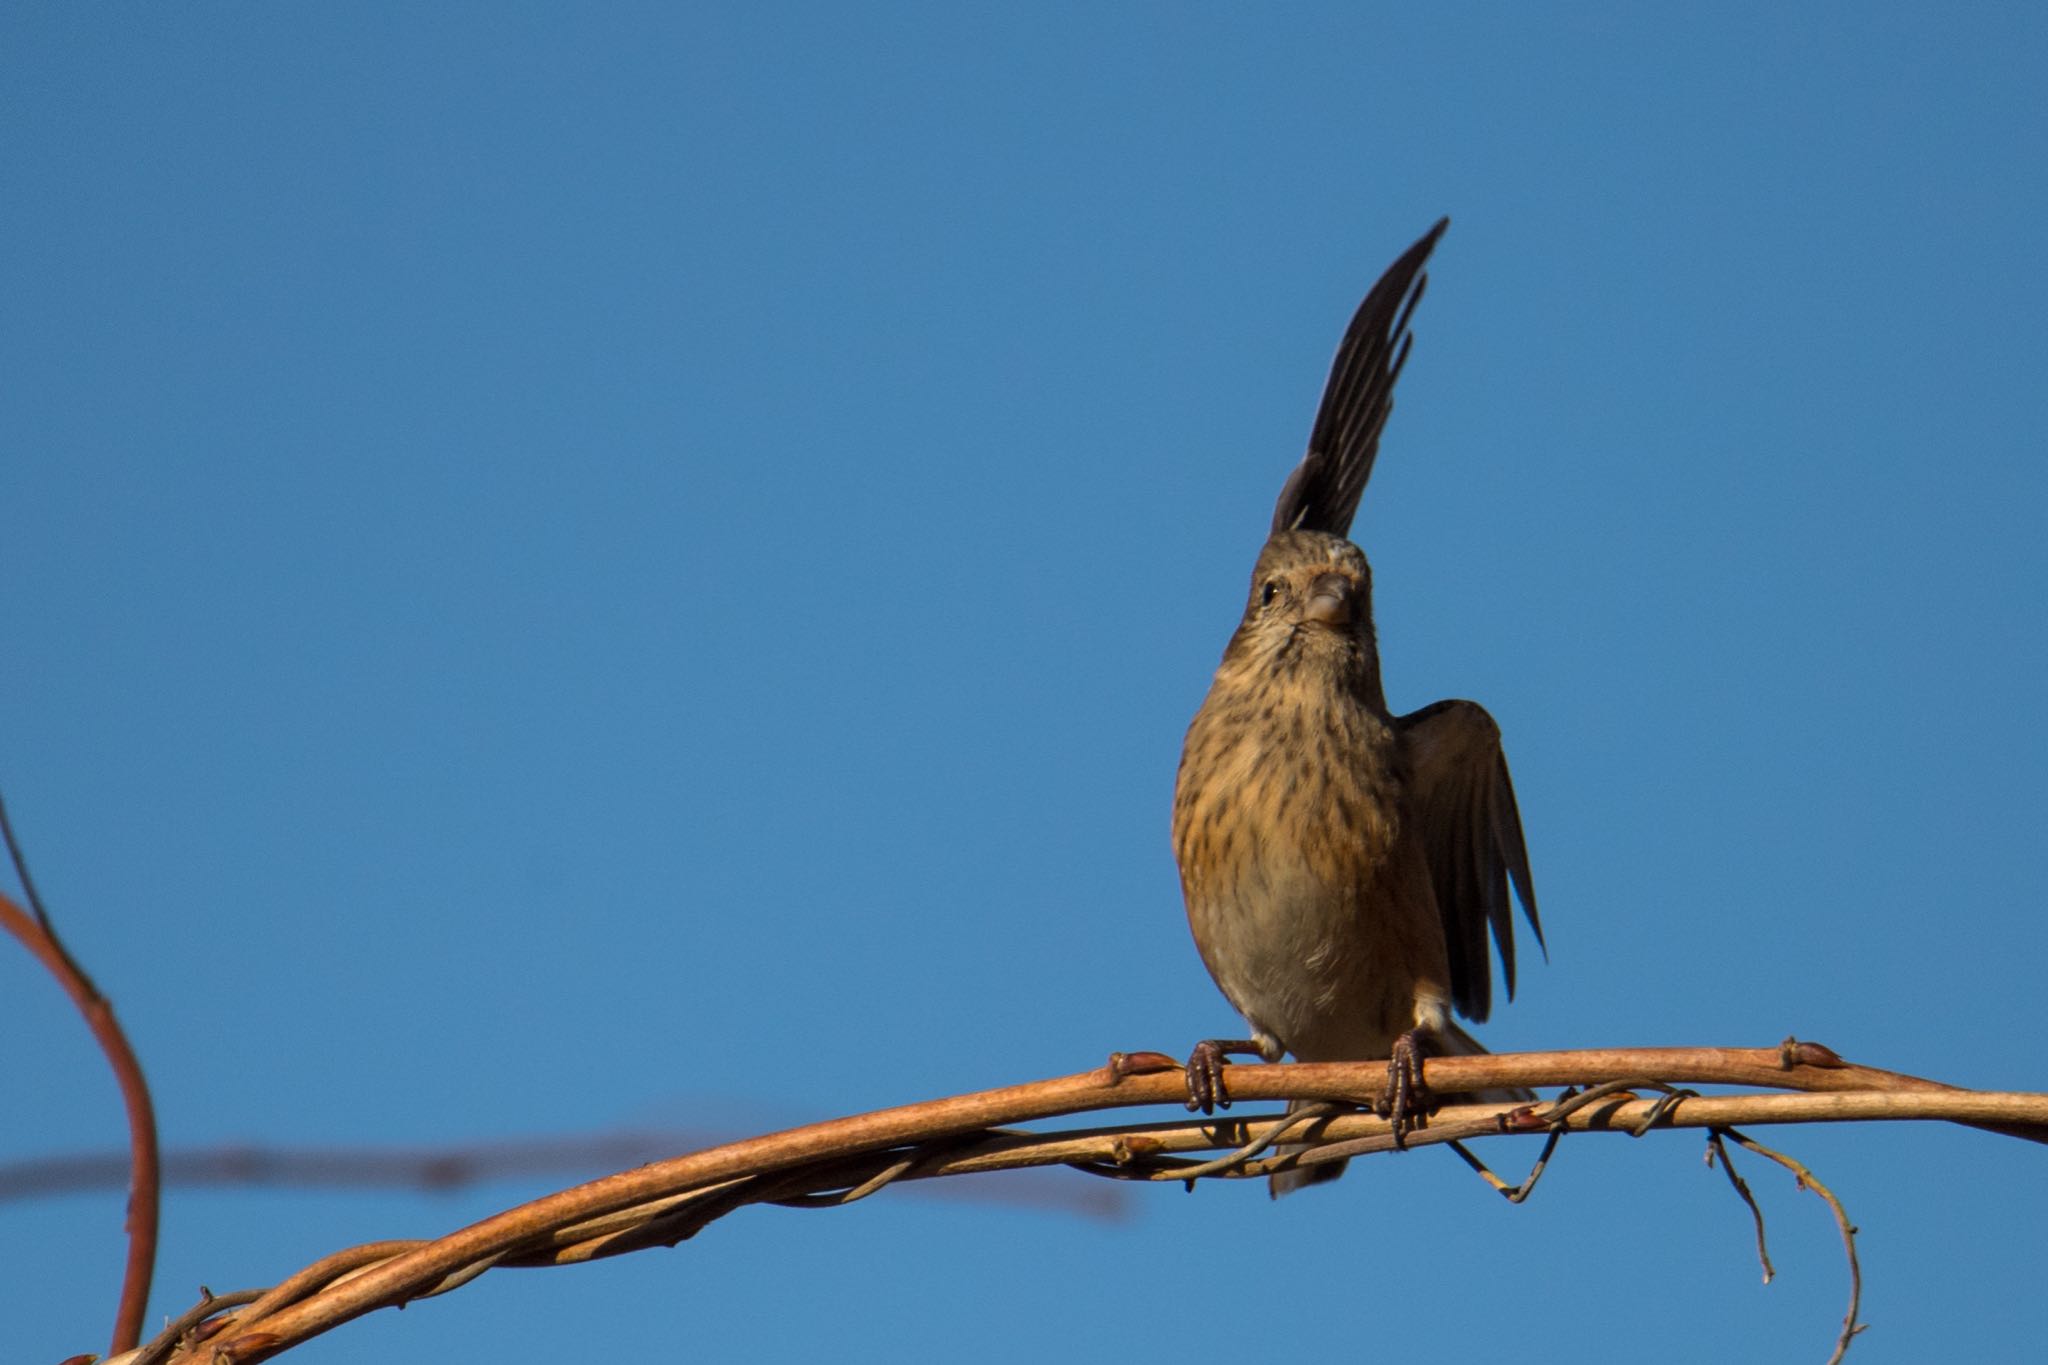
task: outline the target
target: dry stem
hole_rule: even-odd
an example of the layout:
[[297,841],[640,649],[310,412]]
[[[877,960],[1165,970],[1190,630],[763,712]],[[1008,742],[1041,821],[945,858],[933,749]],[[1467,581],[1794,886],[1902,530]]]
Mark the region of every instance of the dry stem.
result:
[[[1177,1063],[1159,1053],[1135,1053],[1089,1072],[833,1120],[691,1153],[561,1191],[429,1242],[392,1243],[324,1259],[225,1320],[213,1319],[205,1342],[154,1342],[145,1358],[240,1363],[262,1360],[365,1312],[452,1288],[490,1267],[573,1263],[686,1239],[723,1213],[757,1201],[819,1208],[865,1196],[893,1181],[1061,1163],[1122,1179],[1163,1181],[1258,1176],[1287,1163],[1392,1149],[1391,1130],[1370,1113],[1339,1113],[1287,1131],[1287,1142],[1316,1144],[1299,1156],[1260,1156],[1287,1120],[1279,1115],[1195,1119],[1039,1133],[1007,1125],[1114,1108],[1180,1104],[1185,1092]],[[1789,1043],[1778,1048],[1597,1050],[1430,1059],[1426,1084],[1439,1095],[1513,1085],[1607,1086],[1597,1094],[1554,1106],[1459,1105],[1447,1108],[1407,1141],[1412,1146],[1515,1134],[1552,1137],[1559,1131],[1640,1133],[1649,1129],[1878,1120],[1947,1120],[2038,1139],[2048,1131],[2048,1095],[1970,1091],[1842,1062],[1824,1047]],[[1369,1101],[1384,1083],[1384,1063],[1233,1066],[1229,1075],[1236,1100]],[[1695,1096],[1670,1090],[1681,1083],[1764,1087],[1776,1093]],[[1192,1164],[1182,1154],[1233,1150],[1231,1160]],[[1664,1091],[1645,1099],[1617,1086]]]

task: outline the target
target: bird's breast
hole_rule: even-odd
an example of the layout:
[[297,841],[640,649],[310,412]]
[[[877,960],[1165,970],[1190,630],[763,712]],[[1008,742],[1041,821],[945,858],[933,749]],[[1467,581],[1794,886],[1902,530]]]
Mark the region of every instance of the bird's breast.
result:
[[1390,723],[1361,704],[1290,705],[1284,697],[1232,696],[1219,682],[1189,731],[1177,785],[1174,834],[1189,919],[1200,952],[1225,994],[1255,1025],[1296,1052],[1302,1035],[1393,981],[1384,968],[1401,956],[1391,938],[1402,935],[1403,871],[1398,739]]
[[1349,885],[1384,861],[1399,834],[1402,787],[1396,771],[1397,737],[1390,723],[1361,704],[1301,704],[1282,697],[1218,695],[1219,687],[1199,711],[1186,740],[1176,789],[1175,844],[1184,879],[1199,884],[1267,871],[1301,875],[1330,886]]

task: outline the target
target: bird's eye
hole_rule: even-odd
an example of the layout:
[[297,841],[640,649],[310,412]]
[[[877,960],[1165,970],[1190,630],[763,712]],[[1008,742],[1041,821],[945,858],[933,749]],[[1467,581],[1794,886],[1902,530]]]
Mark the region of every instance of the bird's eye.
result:
[[1270,606],[1279,592],[1281,584],[1276,580],[1266,582],[1260,593],[1260,601],[1262,606]]

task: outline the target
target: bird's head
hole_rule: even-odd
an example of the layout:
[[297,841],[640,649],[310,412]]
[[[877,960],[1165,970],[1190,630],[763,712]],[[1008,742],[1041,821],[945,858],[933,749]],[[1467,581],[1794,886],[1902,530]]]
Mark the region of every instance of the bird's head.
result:
[[1291,530],[1274,533],[1262,551],[1253,575],[1245,614],[1225,654],[1225,667],[1265,670],[1314,669],[1332,673],[1351,686],[1368,685],[1377,693],[1379,668],[1371,605],[1371,569],[1362,551],[1347,539],[1326,532]]

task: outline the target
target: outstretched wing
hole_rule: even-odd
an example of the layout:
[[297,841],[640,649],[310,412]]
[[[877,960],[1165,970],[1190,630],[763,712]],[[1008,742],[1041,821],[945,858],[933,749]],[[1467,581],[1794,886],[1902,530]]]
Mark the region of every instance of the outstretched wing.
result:
[[1469,701],[1447,699],[1400,718],[1410,765],[1409,815],[1423,842],[1448,948],[1453,1001],[1460,1014],[1482,1023],[1491,1009],[1491,976],[1487,942],[1489,925],[1499,951],[1508,999],[1513,997],[1515,981],[1514,937],[1509,882],[1520,900],[1540,949],[1544,945],[1520,818],[1496,723],[1482,706]]
[[1412,342],[1407,323],[1428,282],[1422,267],[1449,224],[1444,217],[1400,257],[1374,285],[1355,314],[1338,349],[1304,459],[1291,474],[1276,504],[1272,532],[1300,529],[1346,536],[1376,457],[1379,436],[1391,412],[1393,389]]

